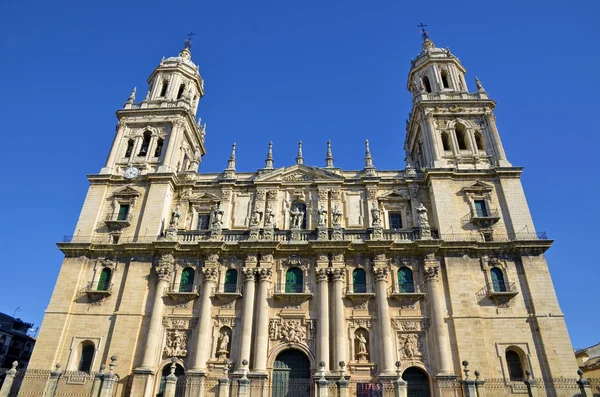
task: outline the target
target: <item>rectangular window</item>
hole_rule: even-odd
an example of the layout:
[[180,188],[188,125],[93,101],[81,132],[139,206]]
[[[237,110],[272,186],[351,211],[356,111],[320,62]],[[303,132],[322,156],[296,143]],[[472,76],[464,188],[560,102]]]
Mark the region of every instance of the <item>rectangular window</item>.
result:
[[127,220],[129,212],[129,204],[120,204],[117,220],[119,220],[123,221]]
[[399,213],[389,213],[389,219],[390,229],[401,229],[402,227],[402,221],[401,214]]
[[209,229],[209,225],[210,215],[206,214],[200,214],[198,217],[198,230],[207,230]]
[[485,200],[474,200],[475,211],[477,217],[487,217],[488,213]]

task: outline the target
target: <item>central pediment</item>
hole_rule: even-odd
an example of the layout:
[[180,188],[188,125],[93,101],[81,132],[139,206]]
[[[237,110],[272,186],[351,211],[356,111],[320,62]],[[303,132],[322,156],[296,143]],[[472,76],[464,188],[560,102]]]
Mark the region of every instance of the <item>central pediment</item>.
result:
[[308,166],[301,164],[296,164],[296,165],[281,168],[262,174],[255,178],[255,182],[271,182],[294,183],[301,183],[314,182],[318,181],[323,182],[331,181],[340,182],[344,180],[342,176],[321,168]]

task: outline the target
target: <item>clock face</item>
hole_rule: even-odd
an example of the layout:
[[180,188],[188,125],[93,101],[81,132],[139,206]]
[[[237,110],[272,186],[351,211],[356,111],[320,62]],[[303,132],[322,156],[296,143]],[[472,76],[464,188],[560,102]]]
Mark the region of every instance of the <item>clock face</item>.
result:
[[130,167],[125,170],[124,175],[125,178],[130,179],[136,178],[139,175],[140,171],[135,167]]

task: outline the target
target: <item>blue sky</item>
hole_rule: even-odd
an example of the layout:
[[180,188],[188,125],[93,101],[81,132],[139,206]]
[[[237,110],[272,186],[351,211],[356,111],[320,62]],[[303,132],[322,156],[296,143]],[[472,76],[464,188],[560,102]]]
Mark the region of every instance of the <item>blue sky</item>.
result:
[[523,182],[537,228],[557,241],[546,255],[574,346],[582,348],[600,341],[597,291],[600,273],[594,248],[600,218],[596,200],[600,191],[596,169],[600,139],[593,118],[598,106],[598,55],[600,3],[591,1],[415,2],[383,1],[229,1],[203,2],[113,2],[21,1],[0,3],[0,73],[4,179],[0,208],[4,208],[2,239],[0,311],[11,314],[19,306],[19,316],[40,326],[63,256],[54,243],[72,233],[89,184],[85,175],[97,173],[104,163],[114,136],[115,112],[137,85],[139,101],[145,96],[147,77],[163,56],[177,55],[186,33],[194,31],[193,57],[206,83],[198,114],[207,124],[207,150],[200,171],[217,172],[226,167],[232,141],[237,142],[238,170],[248,171],[263,167],[269,140],[273,141],[276,167],[293,164],[298,140],[303,140],[306,165],[324,165],[327,139],[331,139],[336,166],[355,170],[363,167],[364,139],[370,139],[375,164],[379,169],[404,168],[404,121],[410,109],[410,95],[405,88],[410,59],[421,50],[417,23],[425,22],[436,46],[450,47],[468,70],[467,81],[472,91],[476,75],[497,104],[497,122],[507,155],[512,164],[525,167]]

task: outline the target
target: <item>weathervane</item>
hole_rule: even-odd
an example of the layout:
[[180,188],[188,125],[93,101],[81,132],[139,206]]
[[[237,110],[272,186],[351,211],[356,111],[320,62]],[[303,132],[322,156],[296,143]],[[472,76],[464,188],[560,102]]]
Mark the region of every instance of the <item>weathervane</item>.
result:
[[429,25],[426,25],[422,23],[416,26],[421,28],[421,33],[423,40],[429,39],[429,35],[428,34],[424,28]]
[[195,34],[192,30],[186,37],[184,47],[190,49],[192,45],[192,38]]

